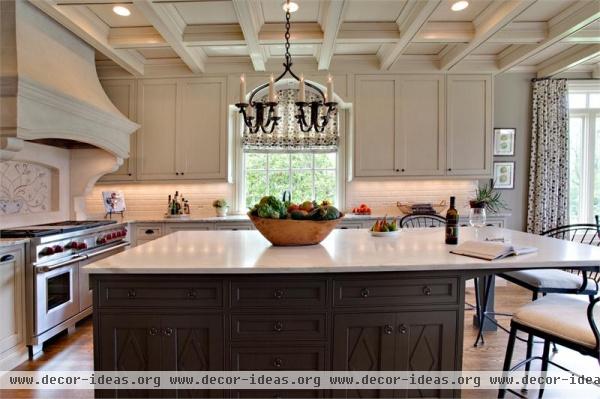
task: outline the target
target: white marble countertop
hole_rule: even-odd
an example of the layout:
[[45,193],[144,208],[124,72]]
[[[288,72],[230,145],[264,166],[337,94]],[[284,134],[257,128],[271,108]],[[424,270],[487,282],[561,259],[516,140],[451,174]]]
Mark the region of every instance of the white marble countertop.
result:
[[6,247],[16,245],[20,245],[29,242],[29,238],[0,238],[0,247]]
[[[486,227],[479,230],[479,239],[503,237],[516,245],[538,247],[537,253],[508,258],[491,262],[448,253],[453,247],[444,244],[444,230],[440,228],[414,229],[403,230],[397,237],[371,237],[367,230],[334,230],[320,245],[299,247],[274,247],[256,231],[182,231],[171,234],[92,264],[86,267],[90,273],[183,274],[188,273],[224,273],[241,274],[264,273],[305,273],[450,270],[517,269],[543,267],[600,266],[600,248],[504,229]],[[460,232],[461,241],[473,239],[475,235],[474,228],[462,228]]]

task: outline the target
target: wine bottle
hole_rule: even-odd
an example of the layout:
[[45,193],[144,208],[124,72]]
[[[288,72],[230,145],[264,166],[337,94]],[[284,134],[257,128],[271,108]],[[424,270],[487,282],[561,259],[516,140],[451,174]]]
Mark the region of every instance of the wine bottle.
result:
[[450,207],[446,214],[446,221],[445,240],[446,244],[454,245],[458,244],[458,231],[459,227],[458,223],[459,219],[459,214],[455,207],[455,198],[453,195],[450,199]]

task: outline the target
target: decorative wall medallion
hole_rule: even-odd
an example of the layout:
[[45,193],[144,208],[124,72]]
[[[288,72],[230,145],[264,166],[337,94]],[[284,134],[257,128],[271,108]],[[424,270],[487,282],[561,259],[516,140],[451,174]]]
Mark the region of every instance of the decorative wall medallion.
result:
[[5,161],[0,163],[0,214],[8,215],[11,214],[25,214],[43,212],[51,211],[52,170],[45,166],[33,163],[21,161]]

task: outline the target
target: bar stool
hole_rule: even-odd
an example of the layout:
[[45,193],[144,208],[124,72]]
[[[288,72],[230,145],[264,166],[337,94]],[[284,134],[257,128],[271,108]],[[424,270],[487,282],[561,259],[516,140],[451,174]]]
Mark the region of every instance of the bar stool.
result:
[[[600,366],[600,334],[598,328],[600,321],[600,306],[596,306],[600,301],[600,297],[595,298],[590,302],[576,296],[557,294],[550,294],[523,306],[516,311],[512,317],[510,332],[503,369],[505,371],[513,371],[537,359],[542,361],[542,372],[547,371],[549,363],[567,372],[573,372],[549,360],[549,349],[552,342],[597,359]],[[518,330],[545,340],[542,357],[529,357],[511,368],[511,363],[514,346]],[[498,398],[504,398],[506,387],[502,386],[498,393]],[[543,397],[544,387],[541,384],[538,398]],[[508,391],[520,397],[525,397],[513,391]]]

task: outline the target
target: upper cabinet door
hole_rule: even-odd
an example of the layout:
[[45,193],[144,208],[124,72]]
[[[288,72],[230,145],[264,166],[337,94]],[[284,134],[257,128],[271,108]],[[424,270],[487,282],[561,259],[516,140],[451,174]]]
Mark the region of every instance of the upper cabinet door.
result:
[[140,81],[138,90],[139,116],[139,122],[142,126],[138,134],[137,148],[138,162],[138,179],[145,180],[172,179],[176,177],[176,136],[178,108],[177,99],[177,79],[167,79],[153,80],[152,79]]
[[[135,80],[106,80],[101,82],[104,89],[108,97],[115,106],[123,115],[131,120],[136,121],[136,89]],[[136,175],[136,142],[137,132],[130,135],[130,157],[124,160],[120,168],[114,173],[106,175],[101,178],[102,181],[119,181],[134,180]]]
[[397,146],[396,163],[398,167],[400,176],[437,176],[445,174],[445,108],[445,84],[444,77],[440,75],[403,75],[398,78],[399,84],[398,100],[399,106],[399,115],[396,139]]
[[356,104],[355,121],[355,164],[357,177],[382,176],[397,176],[396,153],[396,133],[399,108],[397,103],[398,93],[398,86],[396,77],[391,75],[362,75],[356,76],[355,85],[355,100]]
[[180,82],[181,118],[177,132],[177,157],[176,161],[179,178],[188,179],[204,179],[227,178],[227,149],[226,80],[222,78],[201,78],[197,79],[191,79]]
[[447,80],[447,136],[446,140],[447,154],[447,174],[459,176],[474,176],[489,177],[491,173],[492,151],[492,90],[491,77],[486,75],[448,75]]

